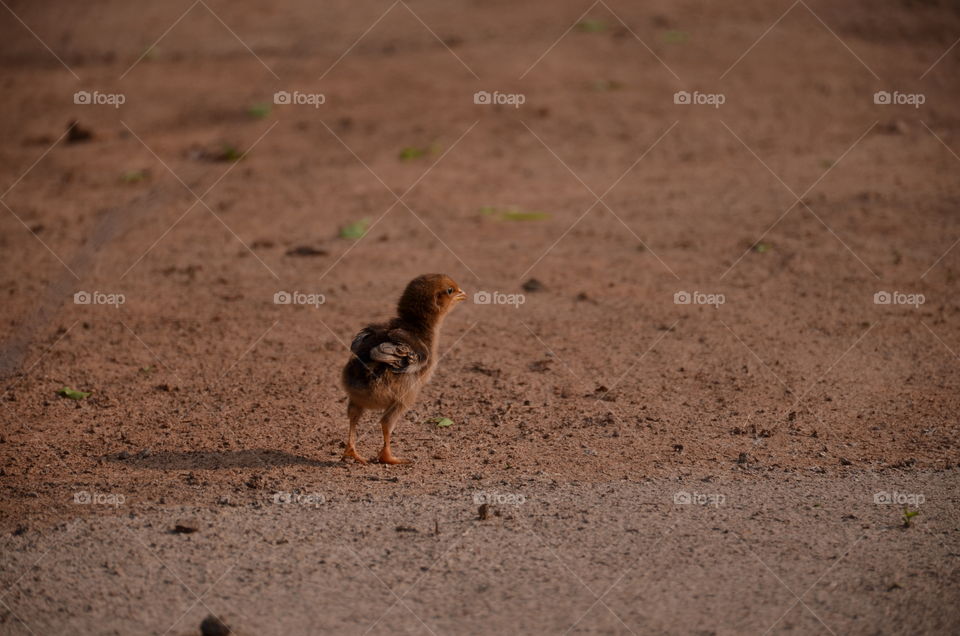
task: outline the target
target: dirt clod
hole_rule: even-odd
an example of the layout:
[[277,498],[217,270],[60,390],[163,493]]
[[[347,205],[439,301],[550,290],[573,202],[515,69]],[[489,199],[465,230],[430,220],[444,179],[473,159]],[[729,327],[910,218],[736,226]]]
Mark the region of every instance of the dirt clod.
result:
[[209,615],[200,623],[200,629],[202,636],[227,636],[232,633],[231,628],[217,617],[213,615]]
[[88,129],[80,126],[80,125],[75,119],[68,124],[67,143],[77,143],[89,141],[93,138],[93,133]]
[[327,250],[306,245],[302,245],[290,249],[286,251],[286,256],[301,257],[309,257],[324,256],[328,254]]
[[172,534],[190,534],[198,532],[199,529],[195,526],[182,524],[176,524],[171,531]]
[[522,284],[522,289],[525,291],[530,293],[542,291],[545,287],[543,283],[539,280],[535,278],[530,278]]

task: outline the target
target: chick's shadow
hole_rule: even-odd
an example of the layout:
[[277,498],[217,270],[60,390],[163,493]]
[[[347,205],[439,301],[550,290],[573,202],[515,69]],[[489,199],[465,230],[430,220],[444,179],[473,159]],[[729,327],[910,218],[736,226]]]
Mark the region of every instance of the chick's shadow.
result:
[[123,453],[114,453],[103,458],[109,461],[137,468],[163,470],[210,470],[256,468],[267,468],[297,465],[319,467],[332,467],[340,465],[338,461],[320,461],[280,451],[265,449],[250,449],[233,451],[160,451],[131,455]]

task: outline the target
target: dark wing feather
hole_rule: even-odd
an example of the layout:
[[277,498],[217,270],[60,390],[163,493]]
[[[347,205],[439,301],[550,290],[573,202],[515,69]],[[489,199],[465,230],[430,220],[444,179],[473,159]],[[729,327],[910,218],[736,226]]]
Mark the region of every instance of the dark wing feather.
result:
[[373,327],[366,327],[356,334],[356,335],[352,341],[350,348],[353,353],[358,355],[360,354],[366,339],[374,334],[375,332]]
[[393,373],[414,373],[425,367],[428,361],[429,351],[417,338],[405,330],[397,328],[392,329],[379,325],[372,325],[358,332],[351,345],[351,350],[363,364],[376,367],[379,362],[385,369]]

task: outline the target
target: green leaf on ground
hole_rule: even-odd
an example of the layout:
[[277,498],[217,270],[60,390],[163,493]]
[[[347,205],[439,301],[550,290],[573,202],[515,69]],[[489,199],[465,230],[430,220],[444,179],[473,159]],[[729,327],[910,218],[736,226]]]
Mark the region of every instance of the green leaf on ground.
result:
[[402,161],[408,161],[420,158],[426,154],[426,149],[415,147],[404,147],[399,154],[399,159]]
[[587,19],[577,24],[577,29],[582,32],[593,33],[603,32],[606,28],[606,24],[603,20],[597,19]]
[[624,85],[620,82],[616,80],[598,79],[593,84],[593,89],[599,92],[605,92],[614,91],[622,89]]
[[920,514],[919,510],[912,511],[905,508],[903,512],[903,526],[906,528],[911,526],[912,520],[915,517]]
[[126,183],[136,183],[142,181],[147,178],[148,174],[146,170],[140,169],[142,170],[138,170],[130,171],[126,172],[121,175],[121,180]]
[[257,103],[248,108],[247,113],[252,117],[261,119],[267,117],[271,111],[271,105],[265,102],[263,103]]
[[402,161],[409,161],[416,160],[428,155],[435,156],[441,154],[443,149],[441,144],[437,143],[433,143],[428,146],[410,146],[402,148],[397,157]]
[[244,157],[245,153],[231,145],[225,145],[222,152],[219,156],[219,159],[223,161],[239,161]]
[[509,221],[532,221],[543,220],[549,218],[549,215],[543,212],[533,211],[508,210],[502,213],[501,216],[502,220]]
[[664,33],[664,42],[671,44],[684,44],[690,38],[686,32],[678,30],[669,30]]
[[86,392],[75,390],[65,386],[57,391],[57,394],[63,397],[75,400],[80,400],[88,397],[92,394],[90,392]]
[[441,427],[442,428],[451,426],[455,423],[451,419],[444,417],[436,417],[431,420],[431,422],[435,423],[437,427]]
[[488,216],[492,216],[502,221],[520,222],[545,220],[550,218],[549,214],[539,211],[527,211],[514,207],[501,208],[494,206],[482,206],[479,210],[481,214]]
[[369,222],[366,218],[346,225],[340,229],[340,237],[347,239],[358,239],[364,236],[369,226]]

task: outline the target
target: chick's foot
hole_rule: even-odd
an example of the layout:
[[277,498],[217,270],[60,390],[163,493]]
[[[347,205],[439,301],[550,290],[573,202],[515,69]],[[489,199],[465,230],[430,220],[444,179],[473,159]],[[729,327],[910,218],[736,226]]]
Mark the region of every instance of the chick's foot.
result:
[[349,459],[352,459],[361,464],[366,464],[368,460],[363,457],[359,455],[356,449],[352,447],[348,447],[344,452],[341,458],[342,461],[345,461]]
[[412,463],[410,460],[402,459],[395,457],[389,449],[385,449],[380,452],[378,458],[379,463],[386,464],[396,465],[397,464],[407,464]]

